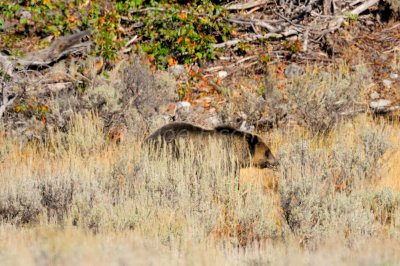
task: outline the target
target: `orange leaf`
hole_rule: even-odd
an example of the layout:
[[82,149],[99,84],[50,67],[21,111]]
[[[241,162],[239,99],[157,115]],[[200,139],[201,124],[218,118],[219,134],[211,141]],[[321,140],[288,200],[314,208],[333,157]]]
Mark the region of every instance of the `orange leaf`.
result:
[[168,64],[169,66],[173,66],[177,64],[177,60],[172,57],[169,57],[168,60]]
[[40,104],[40,108],[41,112],[48,112],[48,107],[46,105],[42,104],[41,106]]
[[191,69],[189,73],[190,76],[195,76],[196,74],[195,70]]
[[182,20],[185,20],[187,18],[187,14],[182,12],[183,13],[179,13],[181,14],[179,15]]

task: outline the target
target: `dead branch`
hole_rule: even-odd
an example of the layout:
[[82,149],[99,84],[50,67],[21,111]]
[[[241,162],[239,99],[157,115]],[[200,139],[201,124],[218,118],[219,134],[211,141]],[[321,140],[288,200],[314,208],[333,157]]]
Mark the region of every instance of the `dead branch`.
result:
[[237,39],[229,40],[229,41],[217,44],[214,44],[214,48],[222,48],[231,46],[237,44],[241,42],[249,42],[257,40],[265,40],[273,38],[274,39],[280,39],[298,34],[299,32],[300,31],[294,29],[290,29],[282,33],[270,33],[262,35],[263,34],[258,34],[242,39]]
[[17,96],[18,95],[15,95],[11,97],[9,97],[7,87],[4,83],[3,85],[2,92],[2,96],[3,100],[2,101],[2,105],[0,105],[0,118],[2,118],[4,113],[5,112],[7,107],[13,103]]
[[91,30],[85,31],[61,38],[57,40],[52,44],[50,48],[44,49],[31,54],[25,58],[18,60],[17,63],[24,68],[28,67],[33,66],[39,67],[46,66],[57,61],[63,57],[67,55],[85,51],[89,49],[93,42],[88,41],[81,43],[81,38],[87,35],[91,35]]
[[250,20],[234,19],[227,19],[229,22],[241,25],[249,25],[249,26],[253,25],[263,27],[261,28],[266,28],[269,32],[273,32],[274,33],[279,31],[279,29],[273,26],[267,22],[262,20],[254,19]]
[[210,73],[222,70],[222,69],[226,69],[233,68],[239,65],[240,64],[253,59],[256,59],[260,56],[256,55],[252,55],[252,56],[245,57],[240,59],[232,64],[225,66],[217,66],[206,69],[205,72]]
[[[317,39],[318,40],[322,38],[325,35],[329,33],[333,32],[341,27],[346,17],[342,15],[337,17],[333,21],[329,22],[329,24],[328,28],[320,33]],[[379,2],[379,0],[368,0],[356,8],[349,12],[348,13],[348,14],[353,15],[358,15],[362,13],[371,7]]]
[[164,12],[166,10],[165,8],[149,7],[147,8],[140,9],[136,10],[133,10],[129,12],[130,14],[141,13],[149,12],[154,11]]
[[15,69],[18,68],[19,70],[34,66],[39,67],[47,66],[57,61],[63,57],[67,55],[85,51],[89,49],[92,44],[92,41],[81,42],[81,38],[87,35],[90,35],[92,30],[91,29],[68,36],[60,38],[53,43],[51,47],[34,52],[24,58],[15,61],[9,60],[6,56],[0,55],[0,67],[4,70],[6,74],[15,79],[16,77],[14,74]]
[[248,41],[249,40],[239,39],[232,39],[234,40],[230,40],[222,43],[214,44],[213,47],[216,48],[222,48],[232,46],[239,43],[244,41]]
[[379,0],[368,0],[356,8],[351,11],[350,13],[354,15],[358,15],[362,13],[371,7],[379,2]]
[[36,56],[34,55],[27,58],[18,60],[17,63],[21,66],[25,68],[30,67],[40,67],[47,66],[57,61],[63,57],[67,55],[87,51],[92,44],[91,40],[83,43],[77,44],[70,47],[65,48],[65,50],[61,51],[57,51],[55,52],[50,49],[45,49],[38,52]]
[[263,5],[268,3],[270,1],[268,0],[257,0],[259,1],[255,1],[241,4],[242,3],[230,5],[225,6],[227,10],[244,10],[249,9]]

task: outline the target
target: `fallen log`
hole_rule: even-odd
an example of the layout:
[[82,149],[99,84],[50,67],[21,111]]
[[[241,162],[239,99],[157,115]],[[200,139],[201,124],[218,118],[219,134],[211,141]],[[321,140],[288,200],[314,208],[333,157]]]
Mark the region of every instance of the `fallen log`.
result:
[[34,66],[35,67],[41,67],[46,66],[55,62],[67,55],[79,52],[82,52],[89,49],[92,43],[91,41],[88,41],[81,43],[81,38],[91,34],[92,30],[88,30],[64,37],[62,37],[57,40],[48,48],[37,51],[29,55],[25,58],[23,58],[17,61],[17,64],[25,68]]

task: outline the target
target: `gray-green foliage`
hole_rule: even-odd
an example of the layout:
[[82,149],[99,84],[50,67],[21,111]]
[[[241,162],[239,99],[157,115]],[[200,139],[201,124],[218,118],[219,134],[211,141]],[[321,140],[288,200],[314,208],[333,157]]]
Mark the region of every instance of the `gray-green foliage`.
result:
[[356,138],[356,143],[354,147],[345,144],[345,140],[338,141],[330,150],[319,147],[309,139],[305,138],[281,148],[280,157],[280,170],[281,179],[280,188],[281,204],[286,222],[294,234],[300,237],[306,242],[314,243],[329,236],[338,235],[346,237],[350,240],[349,231],[352,237],[359,235],[372,236],[376,231],[377,213],[385,213],[385,220],[379,219],[380,222],[384,222],[388,219],[392,221],[392,216],[398,206],[395,195],[385,190],[368,198],[366,206],[365,194],[361,191],[365,188],[365,181],[370,181],[378,172],[380,165],[379,159],[388,148],[387,138],[383,130],[379,127],[373,127],[366,125],[366,129],[360,132]]
[[371,79],[370,73],[364,65],[360,65],[351,70],[345,65],[340,65],[333,69],[325,69],[328,71],[305,71],[287,79],[284,83],[284,89],[278,90],[274,84],[267,80],[265,85],[267,102],[271,113],[276,114],[286,113],[291,119],[295,119],[298,123],[306,127],[312,134],[317,135],[326,134],[330,132],[340,120],[343,112],[351,111],[353,106],[361,102],[362,92]]

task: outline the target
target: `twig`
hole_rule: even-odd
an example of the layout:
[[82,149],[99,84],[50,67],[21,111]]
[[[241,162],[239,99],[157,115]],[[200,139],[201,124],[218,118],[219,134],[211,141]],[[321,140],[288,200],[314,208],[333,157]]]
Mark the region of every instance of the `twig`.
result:
[[218,66],[206,69],[205,72],[211,73],[214,72],[224,69],[232,68],[235,67],[240,64],[244,62],[248,61],[252,59],[255,59],[259,57],[258,55],[254,55],[250,56],[242,58],[234,63],[226,66]]
[[250,20],[232,19],[225,19],[229,22],[237,24],[245,25],[249,25],[253,26],[254,25],[259,26],[265,28],[270,32],[274,32],[273,33],[280,31],[277,28],[271,25],[267,22],[262,20],[252,19],[254,20]]
[[360,3],[364,2],[364,0],[357,0],[353,2],[349,4],[349,5],[353,7],[354,6],[358,5]]
[[138,35],[135,35],[134,37],[125,44],[125,47],[131,46],[130,45],[138,40]]
[[259,26],[265,28],[270,32],[275,33],[279,31],[277,28],[264,21],[260,20],[257,20],[255,19],[250,21],[255,24],[257,26]]
[[216,48],[222,48],[231,46],[246,40],[240,39],[232,39],[234,40],[230,40],[222,43],[214,44],[213,47]]
[[138,13],[143,13],[147,12],[156,11],[164,12],[166,10],[165,8],[149,7],[147,8],[135,10],[131,10],[129,13],[131,14]]

